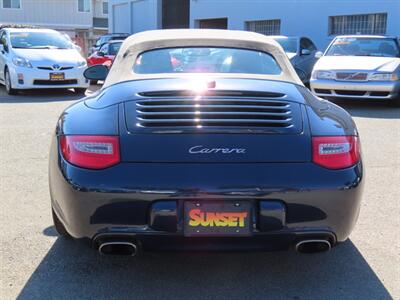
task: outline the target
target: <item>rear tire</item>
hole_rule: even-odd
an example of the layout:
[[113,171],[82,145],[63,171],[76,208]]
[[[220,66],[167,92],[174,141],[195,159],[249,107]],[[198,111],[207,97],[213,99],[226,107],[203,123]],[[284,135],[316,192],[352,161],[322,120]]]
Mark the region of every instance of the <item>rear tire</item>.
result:
[[60,236],[65,236],[63,237],[71,238],[71,236],[66,230],[64,226],[59,219],[55,213],[53,209],[52,210],[52,214],[54,226],[57,232]]
[[4,76],[5,84],[6,92],[7,90],[8,95],[17,95],[19,91],[13,88],[12,87],[11,77],[9,71],[7,67],[5,70]]
[[75,95],[76,94],[81,95],[85,95],[86,89],[87,88],[74,88]]

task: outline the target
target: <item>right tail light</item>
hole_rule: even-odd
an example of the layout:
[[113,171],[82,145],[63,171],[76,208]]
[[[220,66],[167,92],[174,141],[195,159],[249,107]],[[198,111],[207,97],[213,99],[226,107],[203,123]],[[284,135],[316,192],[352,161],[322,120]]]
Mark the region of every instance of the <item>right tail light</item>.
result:
[[322,136],[318,137],[312,137],[313,157],[313,162],[319,165],[329,169],[342,169],[350,167],[358,163],[361,157],[359,139],[355,136]]

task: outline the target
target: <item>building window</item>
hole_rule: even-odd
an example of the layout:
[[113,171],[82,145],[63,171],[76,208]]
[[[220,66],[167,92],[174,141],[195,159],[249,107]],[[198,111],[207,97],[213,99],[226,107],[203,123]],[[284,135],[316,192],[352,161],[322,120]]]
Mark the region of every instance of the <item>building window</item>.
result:
[[376,34],[383,35],[386,33],[387,15],[386,13],[380,13],[378,14],[364,14],[358,15],[336,16],[329,17],[329,35],[335,35],[358,34]]
[[277,19],[273,20],[269,20],[249,21],[245,22],[245,27],[247,31],[251,31],[259,33],[266,35],[279,35],[280,33],[280,29],[281,21],[280,19]]
[[3,8],[7,8],[20,9],[21,7],[21,5],[20,0],[3,0]]
[[103,1],[102,6],[103,4],[103,14],[108,14],[108,1]]
[[91,3],[90,5],[91,0],[78,0],[78,11],[81,12],[90,12],[90,7]]
[[205,19],[197,20],[197,26],[198,28],[213,29],[227,29],[228,25],[228,19],[226,18],[220,18],[216,19]]

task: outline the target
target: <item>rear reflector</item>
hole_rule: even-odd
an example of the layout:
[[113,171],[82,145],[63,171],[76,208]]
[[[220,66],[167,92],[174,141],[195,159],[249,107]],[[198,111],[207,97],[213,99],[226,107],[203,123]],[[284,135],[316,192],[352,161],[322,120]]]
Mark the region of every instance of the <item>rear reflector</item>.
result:
[[359,141],[357,137],[353,136],[329,136],[325,137],[312,137],[313,151],[313,162],[321,166],[331,169],[341,169],[349,167],[355,165],[360,159],[360,150]]
[[70,163],[83,168],[94,169],[103,169],[114,165],[120,163],[119,138],[116,136],[82,136],[73,135],[69,136],[60,136],[60,146],[63,157]]

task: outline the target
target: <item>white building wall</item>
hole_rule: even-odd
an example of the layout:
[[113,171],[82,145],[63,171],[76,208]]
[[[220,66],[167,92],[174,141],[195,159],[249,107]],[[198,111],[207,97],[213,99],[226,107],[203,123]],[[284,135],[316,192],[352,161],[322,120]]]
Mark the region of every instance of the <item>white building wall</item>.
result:
[[108,15],[103,13],[103,2],[107,2],[108,1],[100,0],[93,0],[93,17],[100,18],[108,18]]
[[92,12],[88,13],[78,12],[78,5],[77,0],[21,0],[21,9],[3,9],[2,0],[0,0],[0,23],[13,23],[35,25],[61,29],[64,28],[80,28],[84,29],[92,27],[92,19],[93,15]]
[[281,35],[289,35],[308,36],[315,42],[320,49],[324,49],[332,38],[328,34],[329,16],[362,14],[375,13],[388,13],[387,26],[387,35],[400,35],[400,0],[299,0],[192,0],[190,13],[191,27],[196,27],[196,20],[212,18],[228,18],[228,29],[245,30],[245,21],[277,19],[281,19]]

